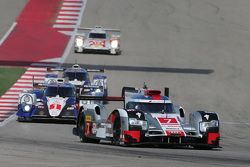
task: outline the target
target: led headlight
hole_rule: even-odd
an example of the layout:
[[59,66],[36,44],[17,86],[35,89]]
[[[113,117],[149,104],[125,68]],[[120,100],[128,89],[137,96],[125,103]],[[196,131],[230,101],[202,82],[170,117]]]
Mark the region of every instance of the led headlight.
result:
[[31,106],[29,105],[24,105],[23,110],[26,112],[30,112],[31,108]]
[[76,46],[80,47],[83,46],[83,38],[79,37],[77,37],[76,40]]
[[139,120],[135,118],[129,118],[129,124],[133,126],[141,126],[142,128],[142,130],[147,130],[148,127],[147,122],[148,121]]
[[101,89],[96,89],[95,92],[97,93],[101,93],[102,92]]
[[213,120],[209,122],[200,122],[200,131],[202,132],[206,132],[207,128],[214,127],[219,127],[219,121],[217,120]]
[[118,48],[118,40],[112,40],[111,43],[111,48]]

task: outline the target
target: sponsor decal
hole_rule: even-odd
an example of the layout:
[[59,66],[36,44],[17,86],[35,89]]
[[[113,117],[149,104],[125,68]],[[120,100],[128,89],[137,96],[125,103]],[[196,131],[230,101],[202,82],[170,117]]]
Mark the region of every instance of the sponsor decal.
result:
[[176,118],[163,118],[159,117],[161,118],[157,118],[158,121],[167,136],[186,136],[186,135],[181,126],[177,120]]
[[92,120],[92,116],[91,115],[87,115],[86,114],[85,119],[87,122],[91,122]]
[[105,47],[106,44],[104,43],[106,43],[105,40],[98,41],[96,40],[90,40],[89,42],[89,46],[96,48],[100,48]]

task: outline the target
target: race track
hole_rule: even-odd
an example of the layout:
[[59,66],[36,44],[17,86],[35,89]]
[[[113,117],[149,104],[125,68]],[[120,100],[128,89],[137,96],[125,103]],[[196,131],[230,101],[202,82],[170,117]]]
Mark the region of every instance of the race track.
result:
[[[214,150],[174,149],[167,148],[119,147],[106,144],[81,144],[78,139],[72,135],[72,124],[39,123],[18,123],[13,119],[0,128],[0,166],[23,166],[27,167],[40,166],[112,166],[116,167],[129,166],[181,166],[194,167],[203,166],[207,167],[218,166],[250,166],[250,115],[248,110],[250,95],[250,74],[249,59],[250,23],[249,19],[250,11],[250,3],[246,0],[127,0],[88,0],[81,26],[90,27],[97,25],[113,28],[122,28],[122,55],[118,56],[85,54],[74,54],[72,49],[64,63],[74,63],[76,58],[78,63],[89,65],[103,65],[111,68],[104,73],[108,75],[109,93],[113,95],[120,95],[122,86],[131,86],[140,87],[145,81],[149,87],[163,89],[163,87],[170,87],[170,95],[173,101],[183,105],[187,113],[197,110],[217,111],[220,115],[222,139],[221,144],[223,148]],[[0,10],[1,15],[9,11],[9,20],[1,21],[0,28],[1,36],[21,9],[15,8],[11,10]],[[21,1],[13,1],[13,5],[22,6]],[[200,73],[196,70],[208,70],[208,73]],[[156,72],[158,68],[164,68],[163,72]],[[5,1],[0,1],[0,7],[2,7]],[[123,66],[128,66],[125,70],[120,71]],[[142,67],[137,70],[133,67]],[[186,71],[193,70],[192,74]]]

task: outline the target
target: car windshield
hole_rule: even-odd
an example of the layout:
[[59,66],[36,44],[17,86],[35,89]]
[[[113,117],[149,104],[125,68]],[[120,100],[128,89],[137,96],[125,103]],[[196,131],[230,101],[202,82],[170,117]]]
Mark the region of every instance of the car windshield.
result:
[[90,33],[89,36],[89,38],[93,38],[102,39],[106,39],[106,34],[102,33]]
[[70,80],[68,81],[72,81],[76,79],[79,81],[84,81],[88,80],[88,74],[85,72],[66,72],[64,77],[66,77]]
[[58,95],[61,97],[71,97],[75,96],[75,93],[74,88],[70,87],[47,87],[45,91],[45,96],[52,97],[54,97]]
[[133,102],[128,102],[126,105],[126,109],[137,109],[145,112],[152,113],[174,113],[173,104],[171,103],[149,103]]

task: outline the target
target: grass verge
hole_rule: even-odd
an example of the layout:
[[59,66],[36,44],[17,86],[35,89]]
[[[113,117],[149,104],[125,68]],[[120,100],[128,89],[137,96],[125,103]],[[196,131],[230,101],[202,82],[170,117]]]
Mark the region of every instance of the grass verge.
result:
[[25,68],[11,67],[1,67],[0,65],[0,96],[2,96],[20,77],[26,70]]

